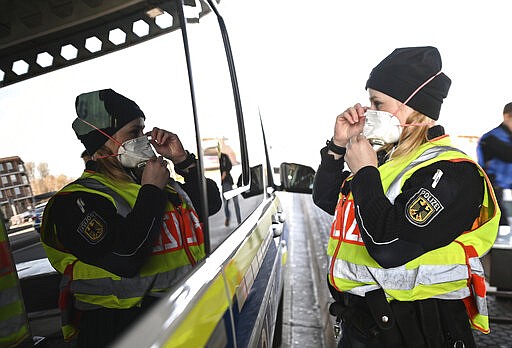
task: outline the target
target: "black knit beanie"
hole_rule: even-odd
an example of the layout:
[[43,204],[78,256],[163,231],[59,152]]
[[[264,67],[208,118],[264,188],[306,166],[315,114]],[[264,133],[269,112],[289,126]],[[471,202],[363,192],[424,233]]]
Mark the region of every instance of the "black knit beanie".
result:
[[[426,46],[428,47],[416,47],[400,48],[396,49],[375,67],[371,72],[365,88],[370,88],[381,92],[403,102],[419,87],[430,78],[437,74],[442,68],[442,63],[439,51],[434,47]],[[447,94],[451,84],[451,80],[442,72],[416,93],[407,103],[408,106],[432,119],[438,120],[442,103]]]
[[111,89],[105,89],[81,94],[76,98],[75,105],[76,111],[78,118],[74,120],[72,127],[78,138],[83,144],[90,155],[94,154],[109,138],[86,123],[89,123],[111,136],[113,135],[126,124],[135,119],[141,117],[145,119],[145,115],[136,103]]

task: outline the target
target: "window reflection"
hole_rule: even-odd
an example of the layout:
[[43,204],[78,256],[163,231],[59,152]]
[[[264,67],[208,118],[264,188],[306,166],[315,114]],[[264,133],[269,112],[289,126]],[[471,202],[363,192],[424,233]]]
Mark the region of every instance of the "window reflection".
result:
[[[238,87],[242,96],[242,106],[244,117],[248,157],[252,177],[249,187],[244,187],[238,179],[242,174],[242,165],[240,137],[230,74],[220,28],[214,15],[201,18],[199,26],[191,22],[188,26],[188,33],[194,80],[194,87],[198,110],[198,115],[205,174],[208,178],[215,180],[223,195],[223,208],[209,219],[210,251],[215,250],[263,201],[266,183],[266,160],[262,136],[260,131],[261,127],[258,109],[244,98],[247,86],[240,82]],[[204,59],[206,54],[209,59]]]

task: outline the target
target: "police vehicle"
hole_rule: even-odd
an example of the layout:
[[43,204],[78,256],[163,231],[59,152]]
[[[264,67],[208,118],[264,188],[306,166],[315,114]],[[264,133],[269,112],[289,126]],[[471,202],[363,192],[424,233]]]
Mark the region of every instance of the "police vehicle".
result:
[[[216,180],[220,189],[220,171],[214,161],[223,153],[228,153],[233,164],[234,189],[223,193],[231,218],[227,220],[224,207],[212,217],[203,216],[207,257],[116,343],[115,347],[265,347],[279,345],[283,292],[283,274],[286,268],[287,235],[292,232],[286,224],[286,217],[275,191],[311,193],[314,171],[309,167],[293,163],[282,163],[278,170],[271,165],[264,129],[257,103],[251,99],[248,76],[237,69],[222,9],[230,1],[210,0],[108,0],[41,0],[37,1],[19,0],[0,2],[0,87],[4,87],[73,65],[94,64],[96,58],[107,55],[117,60],[123,60],[123,50],[140,47],[139,43],[160,40],[159,44],[166,47],[167,54],[164,59],[146,46],[141,51],[143,59],[130,73],[139,74],[143,83],[133,87],[134,91],[150,89],[156,93],[164,91],[169,100],[160,126],[170,130],[178,123],[180,138],[188,150],[195,153],[199,160],[198,169],[207,177]],[[34,263],[18,267],[24,297],[35,296],[25,284],[35,281],[30,269]],[[58,283],[55,272],[48,270],[37,273],[37,279],[51,277],[54,288],[45,293],[56,299]],[[32,306],[41,311],[39,300],[25,299],[25,306],[30,313]],[[204,180],[200,187],[204,205],[207,200]],[[68,81],[79,86],[86,81]],[[158,80],[161,73],[170,77]],[[133,98],[139,103],[141,99],[134,94]]]

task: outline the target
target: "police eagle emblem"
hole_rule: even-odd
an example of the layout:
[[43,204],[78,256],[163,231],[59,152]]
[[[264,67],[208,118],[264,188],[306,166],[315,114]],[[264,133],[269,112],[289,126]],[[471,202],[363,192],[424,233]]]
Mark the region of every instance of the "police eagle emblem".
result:
[[83,219],[79,226],[77,230],[86,240],[89,243],[94,245],[100,242],[104,238],[106,230],[106,224],[104,220],[95,212],[91,212]]
[[413,224],[417,226],[422,227],[428,225],[444,208],[440,201],[427,189],[422,188],[414,195],[413,195],[406,205],[406,216],[409,221]]

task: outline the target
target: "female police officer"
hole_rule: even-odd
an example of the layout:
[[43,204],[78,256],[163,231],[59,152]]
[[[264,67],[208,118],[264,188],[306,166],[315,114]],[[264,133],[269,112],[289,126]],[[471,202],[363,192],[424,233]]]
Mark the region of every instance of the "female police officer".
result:
[[[44,216],[42,239],[49,259],[56,270],[63,274],[59,304],[61,308],[63,331],[66,340],[78,333],[78,347],[103,347],[109,343],[154,302],[157,297],[172,286],[205,256],[202,226],[195,208],[199,207],[198,174],[195,168],[195,156],[185,151],[177,135],[158,128],[143,134],[145,116],[136,103],[112,90],[108,89],[78,95],[75,105],[78,117],[73,123],[73,129],[92,157],[81,177],[61,190],[49,201]],[[207,180],[209,213],[213,214],[220,209],[221,203],[219,192],[215,182]],[[170,179],[165,158],[171,160],[177,171],[184,176],[186,184],[182,185]],[[162,155],[157,158],[149,143]]]
[[[359,104],[349,108],[336,118],[334,136],[321,151],[322,159],[315,179],[313,197],[315,204],[335,216],[327,249],[330,259],[328,283],[335,302],[329,310],[341,319],[342,330],[341,347],[475,347],[470,325],[485,332],[489,331],[485,294],[485,280],[479,258],[490,249],[495,238],[500,213],[486,175],[472,159],[454,147],[441,126],[434,124],[452,81],[441,71],[441,57],[435,47],[411,47],[396,49],[373,69],[366,84],[371,105],[365,108]],[[342,170],[346,162],[352,173]]]

